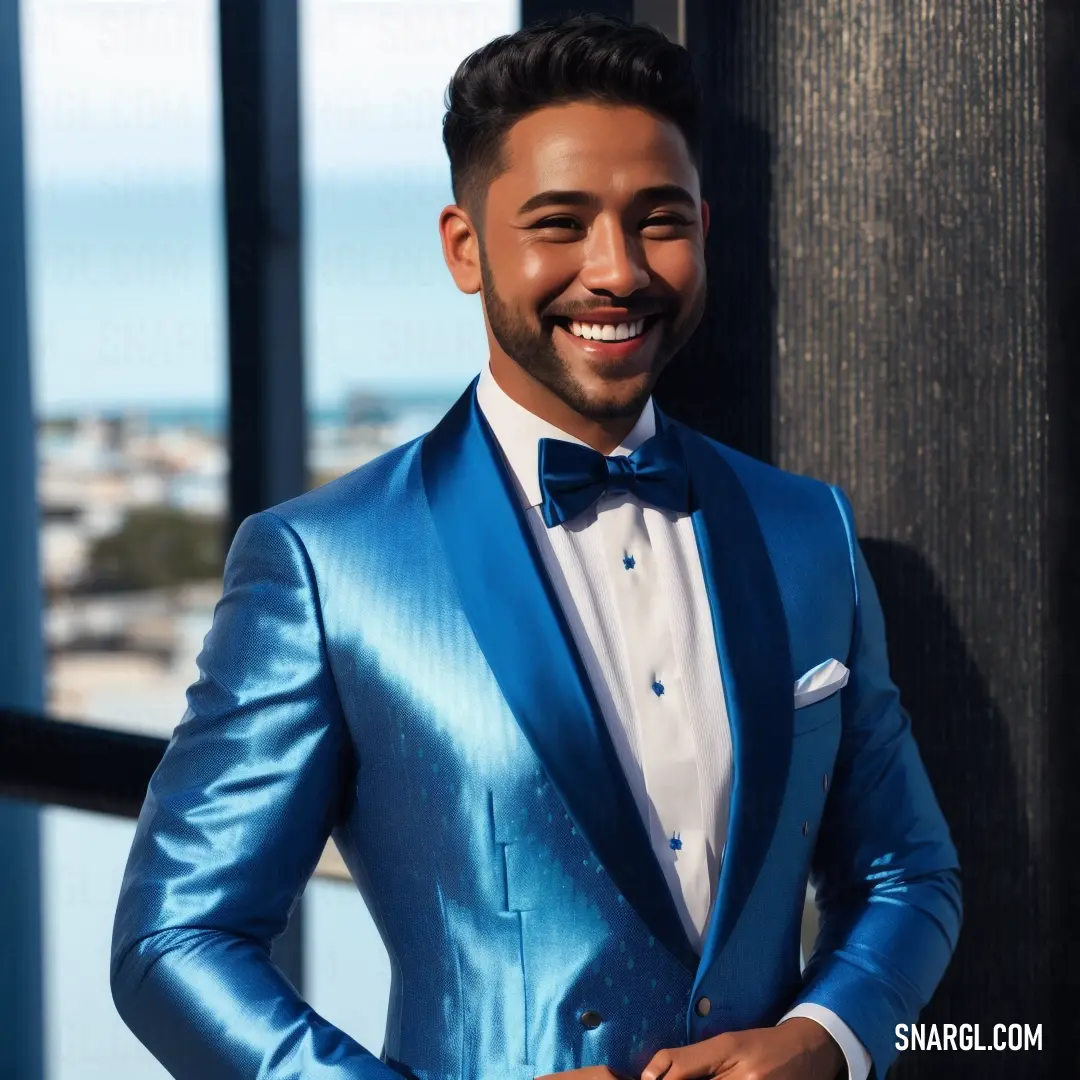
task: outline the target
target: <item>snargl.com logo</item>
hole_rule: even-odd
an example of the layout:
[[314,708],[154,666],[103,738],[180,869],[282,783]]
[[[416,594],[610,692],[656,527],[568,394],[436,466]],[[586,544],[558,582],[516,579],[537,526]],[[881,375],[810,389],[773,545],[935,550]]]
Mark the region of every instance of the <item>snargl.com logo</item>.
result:
[[979,1024],[932,1024],[899,1024],[895,1026],[896,1050],[990,1050],[1003,1051],[1042,1050],[1042,1025],[1018,1024],[993,1024],[990,1037],[985,1041]]

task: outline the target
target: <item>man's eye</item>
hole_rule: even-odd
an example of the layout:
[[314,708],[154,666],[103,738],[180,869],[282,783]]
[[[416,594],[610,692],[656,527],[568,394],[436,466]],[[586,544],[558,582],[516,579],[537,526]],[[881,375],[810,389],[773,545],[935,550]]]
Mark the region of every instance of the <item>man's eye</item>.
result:
[[[564,216],[545,218],[535,224],[532,228],[553,228],[574,227],[580,224],[575,218]],[[644,227],[657,226],[667,226],[672,225],[681,226],[690,224],[678,216],[670,215],[659,215],[648,219],[643,223]]]
[[571,227],[579,223],[575,219],[568,217],[551,217],[536,223],[533,228],[551,228],[568,227],[557,223],[565,223],[569,222]]
[[687,225],[690,223],[675,215],[661,215],[649,219],[645,222],[646,226],[657,225]]

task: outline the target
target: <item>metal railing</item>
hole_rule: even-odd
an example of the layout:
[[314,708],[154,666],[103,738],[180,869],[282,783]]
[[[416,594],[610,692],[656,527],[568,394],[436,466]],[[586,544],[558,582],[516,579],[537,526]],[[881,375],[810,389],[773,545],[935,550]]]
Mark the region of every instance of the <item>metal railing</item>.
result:
[[[133,819],[138,817],[150,780],[167,747],[168,740],[42,716],[15,709],[0,709],[0,797],[46,805],[53,805]],[[334,842],[329,840],[315,872],[316,876],[339,880],[352,880]]]

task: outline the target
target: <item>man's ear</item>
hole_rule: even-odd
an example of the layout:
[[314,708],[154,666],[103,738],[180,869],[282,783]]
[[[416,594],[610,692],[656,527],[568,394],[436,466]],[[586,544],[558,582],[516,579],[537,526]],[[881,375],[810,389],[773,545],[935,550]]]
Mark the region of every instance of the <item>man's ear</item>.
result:
[[479,252],[479,238],[467,212],[456,204],[444,208],[438,221],[444,258],[453,279],[459,290],[470,295],[480,292],[482,285]]
[[706,200],[702,199],[701,204],[702,232],[703,241],[707,238],[710,220],[710,212],[708,204]]

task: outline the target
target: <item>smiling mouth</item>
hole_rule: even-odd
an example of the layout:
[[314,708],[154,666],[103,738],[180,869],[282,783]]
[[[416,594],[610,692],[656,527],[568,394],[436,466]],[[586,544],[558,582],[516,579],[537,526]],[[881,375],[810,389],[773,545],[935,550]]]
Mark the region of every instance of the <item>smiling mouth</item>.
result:
[[[589,324],[587,320],[560,316],[553,317],[552,322],[579,341],[607,344],[633,341],[644,337],[663,317],[663,313],[656,313],[639,318],[626,320],[624,324],[611,324],[607,323]],[[612,336],[598,336],[591,331],[588,336],[582,333],[574,333],[573,323],[589,327],[610,325],[614,330],[619,325],[624,325],[635,329],[640,325],[639,332],[618,337]]]

